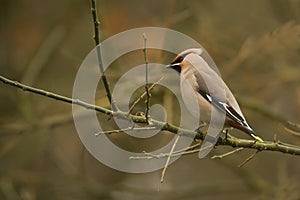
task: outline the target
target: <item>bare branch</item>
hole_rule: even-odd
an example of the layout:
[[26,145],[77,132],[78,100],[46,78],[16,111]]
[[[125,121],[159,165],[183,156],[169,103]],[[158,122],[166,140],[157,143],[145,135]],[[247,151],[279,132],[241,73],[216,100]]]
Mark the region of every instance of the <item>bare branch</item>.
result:
[[140,131],[151,130],[155,130],[158,128],[154,127],[140,127],[136,128],[133,126],[134,127],[129,127],[127,128],[114,130],[106,131],[99,132],[94,135],[97,136],[98,136],[102,134],[106,134],[119,133],[127,131]]
[[145,33],[143,34],[144,44],[144,50],[143,48],[145,63],[145,72],[146,70],[145,77],[145,87],[146,95],[146,99],[145,104],[146,102],[145,116],[147,120],[147,123],[149,123],[149,114],[150,104],[150,100],[149,83],[148,78],[149,70],[148,61],[147,52],[146,48],[147,50],[147,38]]
[[[142,116],[132,115],[127,116],[127,112],[118,111],[114,111],[98,106],[84,102],[78,99],[74,99],[60,95],[47,91],[22,84],[16,81],[13,81],[4,77],[0,75],[0,81],[4,83],[21,89],[25,91],[31,92],[37,94],[68,103],[73,104],[92,110],[103,113],[107,115],[114,116],[121,119],[128,119],[130,118],[133,122],[138,123],[147,124],[146,118]],[[225,145],[235,147],[241,147],[263,151],[275,151],[300,156],[300,147],[294,145],[283,143],[278,141],[268,142],[270,141],[261,142],[250,140],[241,139],[235,138],[219,138],[217,145]],[[196,139],[203,140],[205,136],[203,133],[181,128],[168,123],[152,119],[152,126],[156,127],[163,131],[163,130],[171,132],[182,136],[191,137]]]
[[239,163],[238,167],[242,167],[255,157],[260,151],[261,150],[257,150],[256,152],[252,154],[244,161],[240,164]]
[[98,61],[100,71],[102,75],[101,76],[102,81],[105,88],[106,94],[109,101],[112,107],[113,111],[117,111],[118,109],[113,98],[112,97],[110,89],[110,85],[109,82],[106,77],[105,74],[103,66],[101,50],[100,37],[100,23],[98,20],[96,5],[96,0],[91,0],[91,10],[93,19],[94,27],[94,38],[96,46]]
[[235,149],[232,151],[219,155],[215,155],[210,158],[212,159],[221,159],[225,157],[233,154],[243,150],[245,148],[241,147],[236,149]]
[[[135,101],[134,102],[130,108],[128,112],[128,116],[129,115],[137,104],[146,96],[147,92],[145,90],[144,93]],[[161,80],[165,77],[161,77],[159,80],[151,85],[148,90],[149,90],[149,93]]]
[[163,183],[164,178],[167,168],[169,165],[170,160],[171,156],[174,151],[175,147],[177,144],[180,137],[178,134],[175,139],[174,143],[172,147],[166,162],[162,172],[160,182]]
[[172,157],[176,157],[184,155],[191,154],[199,152],[200,149],[195,149],[201,145],[201,143],[197,143],[197,144],[187,147],[181,149],[173,152],[172,154],[168,153],[161,153],[158,155],[146,152],[147,151],[142,152],[144,153],[144,156],[132,156],[128,159],[157,159],[171,156]]

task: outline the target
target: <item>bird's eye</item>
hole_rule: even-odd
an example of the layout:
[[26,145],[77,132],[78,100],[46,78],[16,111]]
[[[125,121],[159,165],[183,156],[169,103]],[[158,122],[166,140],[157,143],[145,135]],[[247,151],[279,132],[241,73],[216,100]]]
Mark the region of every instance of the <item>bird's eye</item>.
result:
[[184,59],[184,57],[182,56],[180,56],[176,58],[171,64],[181,63]]

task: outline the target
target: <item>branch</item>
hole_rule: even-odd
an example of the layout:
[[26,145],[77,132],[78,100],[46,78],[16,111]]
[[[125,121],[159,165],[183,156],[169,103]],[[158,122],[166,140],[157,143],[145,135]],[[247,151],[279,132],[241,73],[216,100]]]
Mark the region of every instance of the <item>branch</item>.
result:
[[199,152],[200,148],[196,149],[198,146],[199,148],[201,144],[200,142],[188,147],[186,147],[176,151],[173,151],[172,154],[168,153],[161,153],[157,155],[152,153],[149,153],[145,151],[143,151],[144,156],[132,156],[128,158],[131,159],[157,159],[167,157],[176,157],[184,155],[191,154]]
[[241,147],[236,149],[235,149],[232,151],[219,155],[215,155],[210,158],[212,159],[221,159],[225,157],[236,153],[243,150],[245,148]]
[[[128,112],[128,116],[129,115],[138,103],[145,97],[147,92],[145,90],[143,94],[142,92],[142,95],[137,99],[136,99],[130,108]],[[149,90],[149,93],[161,80],[165,77],[161,77],[159,80],[151,85],[148,90]]]
[[145,118],[146,117],[148,124],[149,122],[149,117],[150,101],[150,94],[149,89],[148,72],[149,74],[148,60],[146,48],[147,40],[146,34],[144,32],[143,36],[144,42],[144,50],[143,48],[145,63],[145,72],[146,70],[145,77],[146,77],[145,80],[145,85],[146,99],[145,104],[146,102]]
[[[117,111],[113,111],[102,107],[87,103],[78,99],[74,99],[60,95],[47,91],[22,84],[16,81],[13,81],[4,77],[0,75],[0,81],[6,84],[22,89],[22,90],[37,94],[60,101],[80,106],[90,110],[94,110],[108,115],[112,115],[118,118],[127,120],[130,118],[133,122],[138,123],[147,124],[147,120],[144,116],[130,115],[128,116],[127,112]],[[217,145],[223,145],[235,147],[241,147],[263,151],[275,151],[300,156],[300,147],[284,143],[277,141],[269,142],[267,141],[263,142],[259,142],[251,140],[240,139],[236,138],[219,138]],[[168,131],[182,136],[191,137],[198,139],[203,140],[205,136],[203,133],[180,128],[168,123],[152,119],[152,126],[156,127],[163,131]]]
[[173,145],[170,152],[168,158],[167,156],[167,160],[163,169],[161,176],[160,182],[163,183],[165,174],[168,166],[169,166],[170,159],[174,151],[175,147],[177,144],[180,137],[181,136],[177,135]]
[[101,76],[102,81],[106,92],[107,97],[114,111],[117,111],[118,109],[113,98],[112,97],[110,89],[110,85],[109,82],[106,77],[104,71],[102,59],[100,43],[100,23],[98,20],[97,12],[96,7],[96,0],[91,0],[91,10],[93,19],[94,27],[94,38],[96,46],[98,60],[99,66],[100,71],[102,75]]
[[122,129],[113,130],[107,131],[103,131],[96,133],[95,132],[95,136],[98,136],[102,134],[107,134],[118,133],[128,131],[142,131],[151,130],[155,130],[158,128],[154,127],[142,127],[136,128],[133,126],[131,127],[130,127]]
[[242,167],[255,157],[260,151],[261,150],[257,150],[256,152],[251,155],[244,161],[240,164],[239,163],[238,167]]

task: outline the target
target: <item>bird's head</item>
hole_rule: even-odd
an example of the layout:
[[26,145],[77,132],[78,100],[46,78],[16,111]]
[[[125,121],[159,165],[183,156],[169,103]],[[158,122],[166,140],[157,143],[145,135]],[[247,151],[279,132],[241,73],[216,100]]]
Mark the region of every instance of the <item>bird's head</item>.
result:
[[175,57],[171,63],[172,64],[167,65],[167,68],[171,68],[175,70],[180,74],[185,65],[185,59],[186,57],[191,55],[194,56],[201,56],[202,52],[203,52],[202,48],[191,48],[193,49],[188,49],[180,53]]

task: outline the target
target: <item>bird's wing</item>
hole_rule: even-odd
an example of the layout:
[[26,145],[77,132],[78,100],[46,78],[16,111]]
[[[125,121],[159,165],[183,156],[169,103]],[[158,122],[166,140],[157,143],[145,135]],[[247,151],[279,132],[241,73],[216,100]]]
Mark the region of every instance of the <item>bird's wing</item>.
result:
[[217,109],[224,113],[229,120],[229,123],[232,122],[231,126],[239,129],[251,135],[255,139],[261,142],[264,141],[259,137],[256,134],[248,124],[245,119],[235,98],[230,90],[219,75],[213,70],[201,56],[196,56],[191,54],[186,56],[187,67],[188,65],[190,70],[182,70],[188,73],[192,73],[192,78],[194,75],[194,80],[196,80],[196,83],[194,83],[194,87],[201,96],[209,102]]
[[225,113],[228,118],[237,123],[243,126],[248,127],[250,128],[243,116],[240,115],[230,104],[230,103],[219,100],[213,97],[208,93],[199,89],[197,92],[205,99],[209,102],[215,107],[219,110]]
[[197,57],[193,56],[187,56],[186,59],[192,66],[191,69],[196,81],[197,81],[197,89],[202,91],[210,95],[212,98],[217,99],[222,102],[227,103],[237,114],[243,118],[245,118],[244,117],[238,104],[235,98],[232,93],[228,87],[219,75],[219,74],[214,71],[207,63],[202,57],[198,56]]
[[196,89],[199,94],[216,108],[227,115],[225,116],[234,122],[237,123],[246,128],[252,130],[246,121],[235,98],[230,90],[222,79],[206,62],[202,57],[198,56],[187,56],[186,60],[188,61],[191,66],[191,70],[194,77],[197,83],[196,85]]

